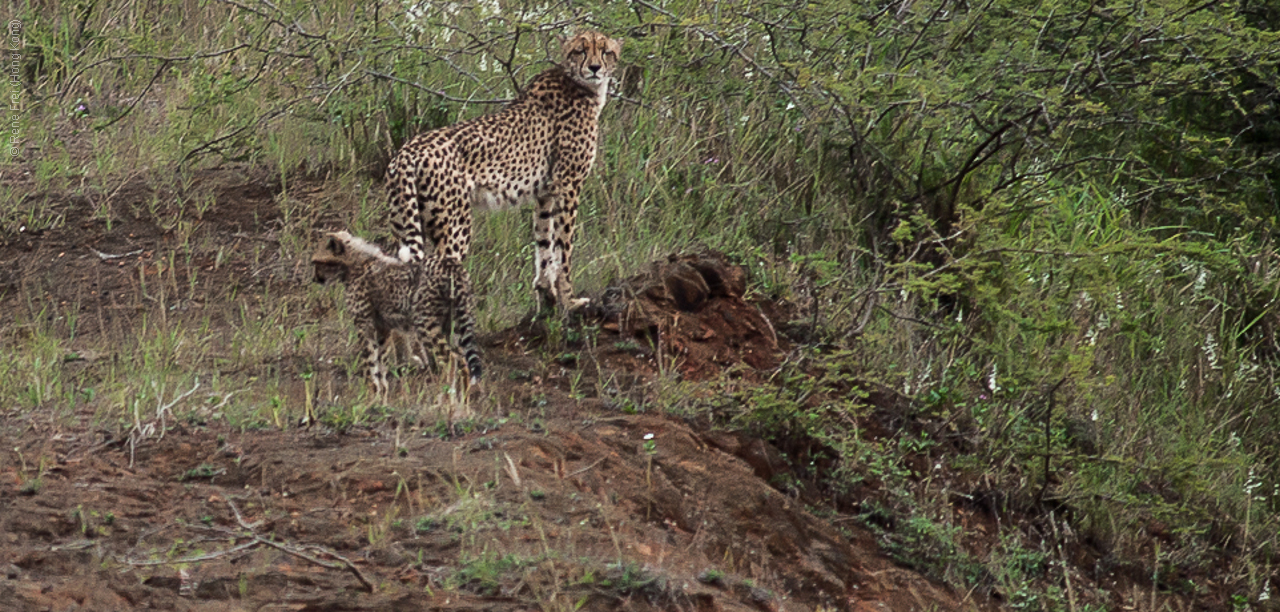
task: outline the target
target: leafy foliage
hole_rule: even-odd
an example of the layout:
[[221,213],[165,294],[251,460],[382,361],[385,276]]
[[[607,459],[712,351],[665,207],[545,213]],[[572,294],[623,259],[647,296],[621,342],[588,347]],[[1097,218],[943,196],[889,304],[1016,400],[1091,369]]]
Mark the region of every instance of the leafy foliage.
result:
[[[616,99],[606,108],[599,166],[585,193],[578,269],[586,288],[631,271],[635,262],[700,243],[733,252],[752,267],[756,291],[801,302],[813,347],[760,387],[736,387],[715,405],[729,423],[777,439],[804,437],[816,441],[827,484],[844,493],[872,482],[901,526],[882,535],[895,555],[954,582],[1002,586],[1019,605],[1052,607],[1052,588],[1033,592],[1057,552],[1032,545],[1012,526],[987,560],[968,557],[946,513],[950,491],[909,467],[908,459],[944,460],[934,445],[965,450],[946,457],[947,469],[979,475],[1022,510],[1069,509],[1073,528],[1119,559],[1192,570],[1211,567],[1248,603],[1273,576],[1280,526],[1277,362],[1277,184],[1280,180],[1280,13],[1269,3],[1101,2],[928,0],[836,3],[687,0],[571,3],[493,2],[251,3],[214,0],[194,14],[179,2],[126,3],[110,12],[93,3],[22,7],[29,40],[22,70],[32,98],[28,139],[50,143],[33,169],[38,192],[75,184],[105,191],[126,168],[195,166],[239,159],[273,167],[285,185],[297,173],[379,174],[392,150],[414,133],[491,110],[556,55],[554,36],[571,24],[597,27],[626,38]],[[499,213],[479,224],[472,266],[489,326],[508,321],[529,303],[527,218]],[[2,397],[13,405],[76,407],[80,391],[46,366],[68,352],[61,332],[34,323],[4,344],[20,357],[0,367]],[[904,397],[903,417],[948,425],[928,436],[906,428],[887,436],[867,434],[871,387]],[[188,386],[177,359],[185,332],[138,341],[144,370]],[[282,310],[276,328],[246,320],[238,360],[274,353],[300,325]],[[39,201],[0,197],[0,223],[44,228],[64,221]],[[456,581],[486,593],[518,562],[479,557]],[[163,387],[88,381],[121,404],[163,398]],[[58,130],[86,130],[97,137],[93,163],[73,165]],[[1141,534],[1159,524],[1171,534],[1158,561],[1142,556]],[[381,231],[383,214],[375,195],[346,220]],[[317,213],[282,232],[286,241],[308,235]]]

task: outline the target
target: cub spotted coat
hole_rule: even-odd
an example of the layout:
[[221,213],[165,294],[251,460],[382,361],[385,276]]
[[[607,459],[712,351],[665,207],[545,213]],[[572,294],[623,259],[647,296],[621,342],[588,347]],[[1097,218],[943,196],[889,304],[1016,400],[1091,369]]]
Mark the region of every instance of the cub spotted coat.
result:
[[388,390],[387,369],[383,363],[394,331],[410,337],[409,345],[413,355],[441,370],[450,356],[457,357],[460,353],[449,346],[448,337],[452,328],[458,337],[458,347],[474,384],[482,376],[482,368],[474,337],[473,299],[468,273],[458,261],[432,255],[420,261],[404,262],[386,255],[377,247],[344,231],[329,233],[326,242],[312,256],[317,283],[335,280],[346,282],[349,309],[361,338],[363,358],[371,381],[378,395],[384,398]]

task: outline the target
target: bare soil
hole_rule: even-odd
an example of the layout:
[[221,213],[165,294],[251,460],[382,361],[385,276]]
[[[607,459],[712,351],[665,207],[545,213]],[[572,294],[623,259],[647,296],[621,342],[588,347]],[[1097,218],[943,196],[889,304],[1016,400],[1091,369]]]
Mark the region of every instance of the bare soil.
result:
[[[82,610],[614,610],[955,610],[999,608],[997,601],[957,592],[893,562],[860,524],[824,506],[809,473],[793,469],[779,449],[762,440],[662,412],[652,382],[661,376],[697,380],[729,375],[762,382],[790,350],[788,304],[746,299],[746,272],[717,253],[692,253],[652,263],[600,294],[570,328],[593,330],[593,342],[561,340],[573,349],[548,364],[541,347],[552,341],[554,321],[528,320],[482,338],[487,369],[483,392],[505,400],[503,413],[448,426],[387,417],[370,426],[232,427],[223,420],[178,419],[133,439],[127,427],[95,418],[93,403],[69,418],[0,406],[0,608],[7,611]],[[143,317],[208,317],[214,327],[232,324],[235,305],[268,283],[285,299],[302,300],[310,274],[305,261],[283,261],[278,244],[280,184],[262,171],[235,167],[198,173],[187,189],[215,193],[218,202],[185,237],[129,211],[176,193],[128,179],[114,193],[89,196],[35,194],[63,218],[52,229],[6,228],[0,236],[0,310],[80,312],[73,345],[96,346],[137,329]],[[200,289],[159,309],[150,279],[184,278],[197,271]],[[313,368],[341,391],[354,383],[332,362],[300,364],[297,354],[261,370]],[[319,178],[290,186],[290,196],[314,203],[331,196]],[[957,504],[976,541],[991,540],[990,520]],[[98,354],[51,365],[71,370],[114,358]],[[872,396],[884,414],[897,414],[892,393]],[[190,258],[169,256],[183,239],[199,244]],[[892,427],[884,419],[866,424],[876,435],[893,435]],[[328,306],[311,304],[305,316],[326,317]],[[283,390],[291,399],[310,392],[299,386]],[[333,355],[350,347],[335,337]],[[114,213],[99,216],[105,197]]]

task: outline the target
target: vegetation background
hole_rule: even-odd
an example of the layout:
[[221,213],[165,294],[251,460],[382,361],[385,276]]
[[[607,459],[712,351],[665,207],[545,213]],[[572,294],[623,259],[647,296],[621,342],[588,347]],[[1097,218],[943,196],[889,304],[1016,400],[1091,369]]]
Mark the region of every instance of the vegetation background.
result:
[[[280,222],[270,229],[283,260],[304,261],[318,231],[338,222],[360,235],[387,237],[380,173],[396,148],[413,134],[494,110],[559,53],[555,36],[590,26],[625,39],[615,95],[604,113],[601,155],[583,198],[575,284],[588,293],[634,271],[634,263],[704,245],[749,263],[756,295],[793,301],[801,317],[792,330],[805,344],[767,384],[710,394],[673,380],[660,407],[773,438],[820,441],[829,461],[815,471],[835,503],[871,481],[882,491],[862,512],[891,554],[962,589],[999,590],[1016,609],[1079,609],[1059,585],[1053,534],[1062,529],[1105,552],[1110,567],[1137,567],[1165,590],[1193,596],[1224,584],[1236,609],[1272,609],[1280,529],[1279,279],[1274,237],[1280,227],[1280,6],[1272,1],[1101,0],[810,2],[779,0],[581,2],[248,0],[9,1],[7,14],[22,21],[22,155],[4,174],[28,173],[0,193],[0,227],[9,237],[66,222],[51,196],[87,196],[100,220],[149,217],[185,244],[170,257],[189,257],[202,246],[185,242],[214,202],[189,186],[200,169],[235,162],[268,169],[282,184]],[[273,299],[268,285],[225,331],[168,323],[162,310],[126,335],[138,362],[66,378],[49,368],[76,340],[75,315],[22,284],[25,308],[4,328],[0,402],[70,415],[88,404],[103,422],[138,427],[142,406],[163,403],[194,383],[225,395],[219,416],[237,425],[281,426],[281,373],[237,378],[237,366],[280,352],[314,362],[329,354],[298,301]],[[533,305],[527,210],[483,217],[469,264],[477,284],[483,329],[507,326]],[[935,427],[890,439],[871,439],[850,425],[871,389],[888,389],[909,398],[909,415]],[[982,553],[967,549],[947,509],[958,500],[1040,518],[1001,524],[1000,546]],[[113,209],[111,194],[139,176],[177,195],[131,211]],[[336,194],[323,210],[300,208],[288,193],[292,180],[324,176]],[[947,471],[965,476],[960,485],[911,468],[902,457],[941,445]],[[191,297],[200,279],[161,276],[160,299]],[[307,299],[332,299],[332,291],[315,288]]]

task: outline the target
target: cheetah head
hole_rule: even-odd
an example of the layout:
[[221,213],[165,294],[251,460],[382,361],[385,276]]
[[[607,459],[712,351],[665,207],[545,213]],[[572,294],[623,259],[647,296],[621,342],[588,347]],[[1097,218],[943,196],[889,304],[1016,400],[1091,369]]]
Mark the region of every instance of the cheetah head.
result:
[[563,41],[564,69],[576,82],[592,91],[598,91],[606,87],[616,67],[622,44],[621,39],[612,39],[599,32],[593,31],[585,31]]

